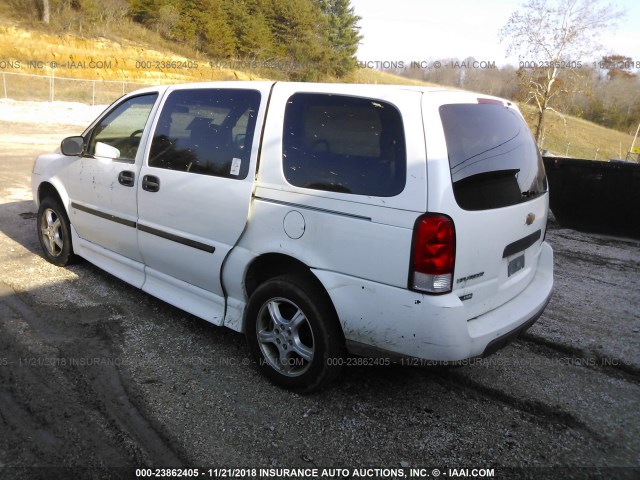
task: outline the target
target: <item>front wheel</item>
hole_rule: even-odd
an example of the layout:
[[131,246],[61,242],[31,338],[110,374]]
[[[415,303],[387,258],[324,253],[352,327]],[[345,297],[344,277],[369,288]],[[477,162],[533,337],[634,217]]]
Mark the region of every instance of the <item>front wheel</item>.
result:
[[257,288],[250,297],[247,307],[246,334],[248,345],[262,372],[274,383],[283,387],[302,392],[310,392],[326,385],[338,376],[341,370],[345,352],[343,335],[336,315],[328,296],[317,282],[313,282],[303,276],[285,275],[268,280]]
[[66,266],[74,260],[71,240],[70,225],[66,212],[62,206],[57,200],[50,198],[46,198],[41,201],[37,215],[38,237],[46,259],[51,263],[58,266]]

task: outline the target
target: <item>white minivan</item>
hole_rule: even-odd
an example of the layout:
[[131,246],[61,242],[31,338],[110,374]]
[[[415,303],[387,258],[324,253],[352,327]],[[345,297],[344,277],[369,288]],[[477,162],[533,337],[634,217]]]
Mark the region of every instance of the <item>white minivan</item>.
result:
[[413,360],[417,363],[457,361],[489,355],[536,321],[549,301],[553,282],[552,249],[544,241],[549,197],[543,164],[538,149],[517,107],[507,100],[469,92],[399,86],[257,82],[220,82],[146,88],[121,97],[79,136],[64,139],[59,152],[38,157],[32,175],[33,196],[38,206],[38,234],[46,259],[62,267],[78,255],[140,289],[208,321],[244,333],[259,368],[277,385],[308,392],[330,382],[354,353],[367,362]]

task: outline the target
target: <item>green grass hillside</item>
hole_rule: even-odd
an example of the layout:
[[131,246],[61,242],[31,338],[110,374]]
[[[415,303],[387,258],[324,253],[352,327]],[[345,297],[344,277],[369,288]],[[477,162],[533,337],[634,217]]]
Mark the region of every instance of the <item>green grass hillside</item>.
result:
[[[140,28],[139,32],[130,30],[126,36],[89,38],[68,34],[52,34],[35,25],[23,25],[2,15],[0,9],[0,61],[0,72],[25,73],[48,76],[52,74],[50,64],[55,61],[59,66],[54,73],[56,77],[65,77],[92,80],[139,82],[145,84],[178,83],[199,81],[281,79],[287,78],[281,71],[250,66],[245,62],[226,62],[222,64],[212,64],[196,52],[178,47],[179,53],[157,34],[133,25],[132,29]],[[551,111],[547,116],[542,147],[556,154],[588,159],[624,158],[632,140],[632,136],[573,117],[561,117]],[[384,84],[433,85],[370,69],[356,69],[348,80],[354,83]],[[37,89],[48,89],[48,82],[32,83],[25,77],[17,83],[13,75],[12,97],[18,99],[47,99],[46,94],[38,95]],[[59,99],[82,101],[91,101],[90,94],[80,94],[78,85],[69,82],[68,92],[57,92]],[[535,118],[535,109],[525,105],[520,108],[531,127]],[[108,103],[122,93],[117,87],[103,103]],[[91,62],[102,62],[110,68],[90,68]],[[127,90],[139,87],[132,84]],[[245,68],[229,68],[237,65]]]
[[[633,136],[622,132],[606,128],[588,121],[579,118],[568,116],[561,116],[553,112],[548,112],[545,117],[545,123],[542,144],[542,148],[558,155],[593,160],[606,160],[616,158],[625,158],[633,140]],[[537,111],[534,107],[526,105],[519,107],[533,132],[537,114]]]

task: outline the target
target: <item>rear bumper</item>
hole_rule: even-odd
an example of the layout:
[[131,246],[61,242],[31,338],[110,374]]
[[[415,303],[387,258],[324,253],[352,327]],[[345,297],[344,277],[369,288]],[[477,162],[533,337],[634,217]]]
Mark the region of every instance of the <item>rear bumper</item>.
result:
[[515,339],[531,327],[538,319],[542,314],[548,303],[552,295],[549,295],[548,299],[538,312],[535,313],[533,317],[511,331],[493,340],[487,345],[482,354],[482,357],[486,357],[494,353],[502,348]]
[[553,282],[553,252],[548,244],[542,243],[536,272],[528,286],[514,298],[501,306],[470,320],[462,302],[456,295],[431,296],[325,271],[314,271],[327,290],[333,302],[341,322],[349,351],[359,355],[382,356],[390,358],[416,358],[441,362],[457,361],[491,354],[531,326],[542,314],[551,297]]

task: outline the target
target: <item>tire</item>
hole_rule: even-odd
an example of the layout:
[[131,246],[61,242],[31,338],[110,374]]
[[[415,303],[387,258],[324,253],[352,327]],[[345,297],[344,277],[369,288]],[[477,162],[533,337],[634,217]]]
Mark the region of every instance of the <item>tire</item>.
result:
[[69,219],[65,210],[55,198],[47,197],[41,201],[37,216],[37,224],[38,236],[45,258],[51,263],[58,266],[65,266],[73,262],[75,259],[73,252]]
[[338,376],[342,368],[345,353],[344,338],[337,316],[328,296],[319,283],[298,275],[284,275],[267,280],[254,291],[248,302],[245,332],[249,347],[262,373],[277,385],[301,393],[308,393],[326,386]]

